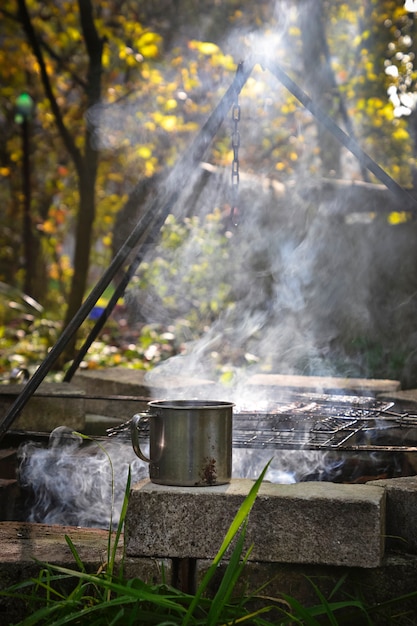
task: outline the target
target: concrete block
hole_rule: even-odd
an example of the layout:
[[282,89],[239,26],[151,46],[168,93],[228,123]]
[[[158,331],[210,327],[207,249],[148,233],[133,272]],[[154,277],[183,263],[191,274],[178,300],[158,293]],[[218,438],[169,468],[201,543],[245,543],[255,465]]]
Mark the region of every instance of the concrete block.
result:
[[412,554],[417,554],[417,476],[403,477],[372,481],[366,484],[368,485],[385,487],[386,492],[386,522],[387,544],[391,547]]
[[[304,563],[366,567],[375,567],[380,564],[384,553],[385,515],[385,495],[383,487],[364,485],[351,485],[316,482],[297,483],[289,485],[273,484],[264,482],[251,513],[247,530],[247,545],[254,545],[250,560],[265,562]],[[253,484],[249,479],[233,479],[229,485],[197,488],[168,487],[154,484],[147,479],[132,487],[125,528],[126,553],[130,556],[212,559],[216,554],[237,511]]]
[[[85,423],[85,403],[82,390],[70,383],[42,383],[28,401],[20,414],[9,429],[31,431],[50,432],[56,427],[64,425],[77,430],[83,430]],[[0,385],[0,416],[4,416],[9,408],[23,389],[24,385],[18,384],[11,385]]]

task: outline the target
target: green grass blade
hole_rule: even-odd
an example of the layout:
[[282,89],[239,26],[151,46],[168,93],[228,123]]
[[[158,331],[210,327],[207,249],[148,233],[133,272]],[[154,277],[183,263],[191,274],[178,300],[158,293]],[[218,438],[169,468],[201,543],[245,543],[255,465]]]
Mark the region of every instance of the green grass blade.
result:
[[287,602],[291,609],[291,614],[283,610],[283,613],[300,624],[307,626],[320,626],[320,622],[317,621],[311,613],[310,609],[306,608],[299,602],[294,598],[283,594],[282,597]]
[[[90,624],[95,614],[106,616],[109,616],[111,610],[121,605],[129,605],[134,602],[131,598],[119,597],[90,606],[81,602],[77,606],[73,607],[71,611],[56,619],[53,622],[49,621],[47,626],[65,626],[72,623],[81,624]],[[148,622],[152,624],[156,622]],[[103,620],[101,619],[98,623]]]
[[217,553],[210,567],[206,573],[197,591],[184,619],[182,626],[187,626],[195,609],[199,602],[201,597],[213,576],[220,561],[244,522],[247,518],[252,508],[265,475],[268,469],[272,459],[271,459],[264,468],[257,480],[256,480],[249,493],[244,500],[235,516]]
[[323,613],[327,615],[329,622],[332,626],[338,626],[338,622],[334,615],[334,612],[329,603],[323,594],[311,579],[310,583],[313,587],[315,592],[319,599],[321,603],[321,607],[323,611]]
[[163,606],[169,609],[177,610],[182,613],[185,613],[185,609],[179,601],[187,598],[187,594],[179,594],[175,591],[160,594],[152,587],[143,582],[138,586],[128,585],[112,581],[108,577],[80,572],[59,566],[54,565],[49,567],[53,570],[77,578],[83,582],[91,584],[113,592],[117,595],[128,597],[134,600],[146,601],[161,607]]
[[[334,587],[329,595],[329,599],[331,599],[340,589],[345,583],[348,576],[347,572],[340,578]],[[313,582],[308,576],[307,579],[308,580],[313,584]]]
[[[45,570],[42,569],[38,577],[19,582],[4,590],[0,590],[0,597],[14,597],[17,599],[28,599],[32,597],[36,597],[36,590],[37,586],[41,586],[47,584],[43,581],[43,577]],[[49,575],[49,586],[53,582],[65,580],[68,580],[68,576],[64,576],[60,574],[55,576]],[[55,596],[62,600],[66,596],[51,587],[50,590]],[[20,592],[27,588],[33,589],[35,585],[35,590],[30,595]],[[36,598],[40,601],[44,599]]]
[[213,599],[207,619],[208,626],[214,626],[216,625],[225,606],[229,601],[237,581],[248,558],[252,548],[249,549],[242,563],[241,560],[245,538],[246,522],[241,532],[223,577],[216,594]]
[[[118,526],[115,535],[113,543],[113,548],[110,555],[109,564],[109,574],[113,575],[115,565],[116,561],[117,550],[122,533],[128,507],[129,498],[130,494],[131,480],[131,468],[129,465],[128,473],[125,490],[124,498],[120,515]],[[119,576],[122,577],[123,569],[123,563],[122,561]]]
[[[241,617],[237,617],[237,618],[233,620],[233,625],[238,624],[243,624],[247,622],[251,624],[255,623],[258,624],[265,624],[269,626],[271,625],[271,622],[258,619],[260,615],[270,612],[274,608],[271,604],[271,606],[266,606],[258,609]],[[229,626],[230,622],[228,623],[223,626]],[[256,618],[256,622],[252,621]]]
[[56,602],[50,605],[42,607],[27,617],[16,626],[35,626],[38,624],[52,626],[59,618],[59,614],[62,612],[69,614],[73,607],[66,599],[64,601]]
[[369,613],[375,612],[376,611],[380,611],[386,608],[395,607],[396,605],[400,605],[400,603],[406,602],[412,599],[417,599],[417,591],[413,591],[408,593],[401,596],[395,597],[388,600],[382,601],[375,606],[368,607],[367,609]]
[[245,498],[229,528],[218,552],[213,561],[214,566],[218,564],[239,530],[242,524],[248,516],[252,508],[265,475],[271,462],[271,459],[267,464],[258,478],[255,482],[246,498]]
[[86,571],[85,567],[71,539],[68,535],[65,535],[65,540],[70,549],[76,563],[81,571],[84,572]]
[[[343,617],[348,609],[357,609],[363,613],[369,623],[369,617],[362,601],[361,600],[351,599],[346,600],[329,602],[325,597],[316,584],[309,578],[307,578],[312,586],[320,602],[320,604],[309,609],[311,614],[319,616],[326,615],[330,624],[333,626],[338,626],[339,622],[335,615],[336,612],[343,611],[340,618],[342,622],[344,621]],[[331,597],[339,590],[346,577],[346,576],[340,580],[331,593]]]

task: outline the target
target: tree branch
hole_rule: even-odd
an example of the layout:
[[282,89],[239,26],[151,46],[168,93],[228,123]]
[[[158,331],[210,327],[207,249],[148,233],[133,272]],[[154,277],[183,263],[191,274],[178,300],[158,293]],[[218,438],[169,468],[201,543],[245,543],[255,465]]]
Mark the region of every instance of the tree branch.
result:
[[100,100],[101,94],[102,53],[103,53],[104,40],[99,37],[94,21],[92,5],[90,0],[78,0],[80,16],[81,26],[89,59],[89,64],[86,91],[89,106],[95,104]]
[[76,74],[69,68],[67,67],[65,62],[51,47],[50,45],[41,38],[39,38],[40,47],[44,48],[51,58],[55,60],[59,67],[62,68],[71,76],[75,83],[79,85],[82,89],[86,90],[86,82]]

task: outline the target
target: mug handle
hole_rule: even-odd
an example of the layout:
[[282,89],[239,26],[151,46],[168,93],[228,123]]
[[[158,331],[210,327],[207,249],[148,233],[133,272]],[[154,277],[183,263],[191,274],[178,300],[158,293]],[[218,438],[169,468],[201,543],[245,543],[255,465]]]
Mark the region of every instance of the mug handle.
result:
[[131,430],[131,435],[132,445],[135,453],[139,458],[147,463],[152,462],[149,458],[144,455],[140,447],[139,436],[139,426],[141,421],[149,418],[149,413],[140,413],[136,414],[132,417]]

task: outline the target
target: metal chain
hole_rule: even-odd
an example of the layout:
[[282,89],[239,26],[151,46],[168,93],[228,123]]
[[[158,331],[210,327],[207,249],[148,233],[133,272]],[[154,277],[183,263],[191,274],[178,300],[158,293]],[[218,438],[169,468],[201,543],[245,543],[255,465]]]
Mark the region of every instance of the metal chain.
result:
[[233,121],[232,140],[233,156],[231,177],[232,187],[232,197],[230,218],[233,225],[238,226],[237,218],[239,179],[239,157],[240,135],[238,127],[241,115],[240,107],[237,98],[232,110],[232,123]]

